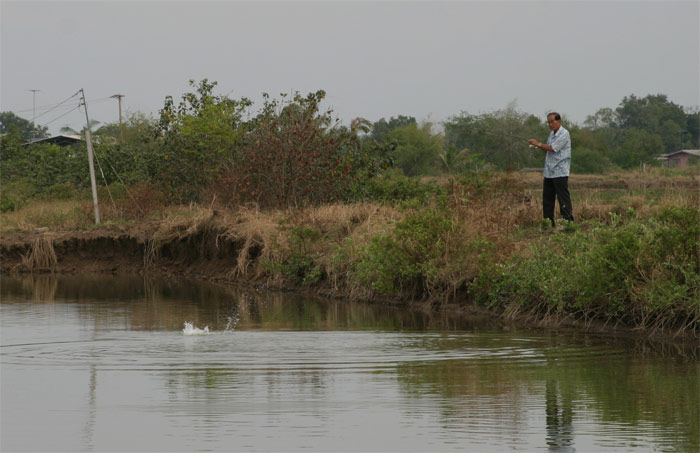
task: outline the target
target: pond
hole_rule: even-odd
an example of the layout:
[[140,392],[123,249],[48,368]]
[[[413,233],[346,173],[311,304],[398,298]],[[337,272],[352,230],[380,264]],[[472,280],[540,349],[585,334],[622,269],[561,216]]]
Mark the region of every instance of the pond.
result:
[[132,276],[128,277],[35,275],[2,278],[0,313],[1,451],[496,451],[635,451],[666,450],[697,451],[699,444],[699,364],[697,348],[579,333],[515,329],[441,314],[431,314],[409,309],[327,300],[181,280],[168,281]]

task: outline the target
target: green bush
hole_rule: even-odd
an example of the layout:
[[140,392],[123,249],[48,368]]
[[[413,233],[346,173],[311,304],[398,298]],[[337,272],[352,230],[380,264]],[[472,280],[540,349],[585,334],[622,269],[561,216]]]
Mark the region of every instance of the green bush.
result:
[[17,211],[27,203],[29,199],[33,197],[36,193],[36,189],[27,178],[23,178],[7,183],[3,183],[0,187],[0,212],[4,213]]
[[313,244],[319,241],[321,237],[321,231],[313,228],[297,225],[292,225],[282,224],[280,228],[290,232],[291,252],[281,263],[275,263],[268,261],[264,264],[268,272],[274,275],[279,275],[292,282],[306,286],[318,284],[324,277],[323,271],[316,261],[319,256],[317,253],[312,252]]
[[453,227],[453,220],[443,209],[427,209],[418,212],[397,223],[392,233],[372,238],[370,245],[361,253],[361,257],[356,266],[356,277],[364,284],[381,293],[394,294],[404,291],[420,295],[426,290],[429,276],[445,253],[445,236]]
[[25,146],[20,145],[21,149],[16,153],[9,150],[3,149],[2,158],[2,170],[0,178],[0,183],[5,184],[22,179],[29,181],[34,185],[38,193],[45,191],[49,187],[59,184],[89,185],[89,177],[87,156],[82,145],[76,145],[69,147],[63,147],[53,144],[38,144]]
[[232,165],[237,157],[238,147],[246,130],[244,116],[251,103],[248,99],[234,100],[227,97],[213,95],[213,90],[217,83],[203,79],[198,85],[192,79],[189,86],[196,87],[196,92],[184,94],[180,103],[176,106],[171,96],[166,97],[164,106],[160,111],[160,119],[156,130],[162,141],[154,150],[155,154],[149,163],[153,166],[155,180],[161,188],[167,192],[173,201],[182,202],[197,201],[201,198],[202,192],[224,168]]
[[15,196],[2,190],[0,193],[0,213],[13,212],[19,209],[23,203]]
[[431,123],[425,123],[419,126],[414,123],[398,127],[387,133],[385,139],[387,141],[396,143],[396,147],[391,151],[391,155],[395,163],[396,167],[401,169],[407,176],[417,176],[430,174],[433,168],[433,164],[437,162],[442,152],[443,154],[444,141],[442,135],[433,135],[431,131]]
[[578,174],[595,174],[604,173],[613,169],[614,165],[608,156],[604,152],[585,148],[578,147],[574,150],[574,154],[571,163],[571,171]]
[[43,192],[38,198],[48,200],[67,200],[76,198],[76,195],[79,193],[73,183],[65,182],[67,183],[61,183],[55,184],[46,188]]
[[513,311],[522,311],[543,314],[551,313],[574,314],[590,319],[621,321],[628,325],[665,328],[698,328],[697,314],[700,310],[700,281],[698,257],[698,245],[700,238],[698,211],[692,208],[672,207],[661,211],[657,216],[647,219],[630,216],[624,221],[619,217],[610,225],[597,224],[568,234],[549,235],[531,247],[532,257],[516,257],[502,265],[489,267],[473,286],[479,302]]
[[390,174],[387,176],[371,179],[366,182],[365,187],[366,197],[371,200],[389,202],[415,200],[425,203],[433,199],[437,196],[444,195],[445,191],[442,187],[431,181],[427,182],[422,182],[416,178],[410,178],[402,175]]

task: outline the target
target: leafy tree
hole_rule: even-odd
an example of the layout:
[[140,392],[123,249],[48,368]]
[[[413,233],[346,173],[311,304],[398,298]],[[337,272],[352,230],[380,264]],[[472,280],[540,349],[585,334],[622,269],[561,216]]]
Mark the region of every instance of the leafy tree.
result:
[[31,187],[32,194],[40,193],[57,184],[70,184],[74,186],[81,186],[87,179],[87,160],[84,146],[79,144],[68,147],[61,147],[57,145],[48,143],[24,143],[27,138],[36,130],[36,138],[48,138],[46,127],[35,129],[33,123],[17,116],[10,112],[5,112],[0,115],[4,132],[0,140],[0,185],[5,186],[13,182],[21,181]]
[[639,98],[633,95],[625,96],[615,111],[617,116],[617,122],[620,128],[625,129],[633,128],[643,130],[661,137],[666,152],[671,152],[679,149],[682,142],[682,132],[686,130],[687,122],[686,114],[681,107],[668,100],[667,95],[657,94]]
[[635,95],[625,96],[616,110],[619,126],[622,128],[630,128],[634,127],[651,131],[656,131],[661,124],[667,120],[670,120],[679,124],[685,124],[685,114],[681,107],[669,101],[666,95],[660,94],[655,95],[648,95],[643,98],[637,98]]
[[0,182],[4,185],[14,181],[23,180],[30,183],[34,188],[35,193],[40,193],[57,184],[70,184],[76,187],[85,187],[89,184],[88,173],[88,163],[84,146],[78,145],[67,147],[62,147],[55,144],[46,143],[25,145],[11,142],[3,138],[0,156],[2,167],[0,174]]
[[612,159],[614,163],[624,168],[631,168],[643,163],[652,164],[656,162],[656,157],[664,152],[664,144],[660,136],[642,129],[632,128],[628,128],[622,132],[622,143],[612,154]]
[[406,116],[400,115],[397,117],[391,117],[389,121],[387,121],[383,118],[373,124],[371,128],[370,138],[378,142],[382,142],[388,133],[397,128],[410,125],[417,125],[416,119],[411,116]]
[[453,145],[444,146],[439,155],[440,163],[443,171],[447,173],[456,173],[465,167],[468,161],[469,151],[467,148],[459,150]]
[[686,127],[687,135],[684,135],[684,139],[683,146],[693,149],[700,149],[700,111],[693,112],[686,112]]
[[33,122],[20,117],[11,112],[7,111],[8,112],[0,112],[0,134],[15,134],[19,139],[27,141],[33,139],[40,139],[49,137],[47,126],[36,126]]
[[593,150],[598,150],[606,154],[610,153],[611,144],[615,142],[618,132],[614,131],[614,135],[605,133],[611,130],[606,128],[595,130],[586,127],[582,127],[575,125],[570,125],[568,129],[570,132],[572,140],[572,146],[577,152],[579,148],[587,148]]
[[584,122],[584,126],[590,129],[597,129],[617,127],[617,116],[616,112],[612,109],[607,107],[599,109],[594,115],[589,115]]
[[396,147],[391,153],[395,166],[402,169],[405,175],[410,176],[414,176],[423,175],[431,173],[432,168],[432,164],[436,162],[443,151],[443,146],[444,140],[442,135],[433,135],[431,131],[432,124],[425,123],[419,126],[415,124],[411,124],[395,128],[386,135],[385,139],[396,143]]
[[165,141],[155,135],[156,121],[140,113],[127,115],[121,129],[118,124],[107,124],[98,130],[98,138],[103,138],[98,143],[96,139],[95,150],[98,159],[104,161],[105,173],[108,183],[121,182],[128,184],[151,182],[158,183],[167,179],[164,173],[167,169],[166,165],[171,163],[162,158],[166,152],[163,148]]
[[683,139],[683,133],[686,132],[679,124],[671,120],[665,120],[659,127],[658,134],[663,142],[666,150],[668,152],[676,151],[682,149]]
[[592,149],[578,145],[575,150],[575,158],[572,159],[571,166],[571,171],[574,173],[587,173],[589,174],[604,173],[612,169],[614,165],[608,155],[603,151],[599,149]]
[[161,161],[153,169],[158,182],[169,191],[171,196],[180,201],[197,200],[214,175],[234,162],[239,144],[245,132],[246,125],[243,117],[251,103],[248,99],[234,100],[227,97],[213,95],[213,90],[217,83],[204,79],[197,85],[193,79],[189,81],[190,86],[196,87],[195,93],[185,93],[180,103],[176,106],[171,96],[167,96],[155,131],[164,141],[160,147]]
[[320,203],[340,199],[352,183],[356,175],[350,158],[361,145],[354,130],[337,126],[337,121],[333,121],[330,109],[321,113],[319,104],[325,96],[324,90],[302,97],[296,92],[292,99],[280,101],[270,100],[268,95],[264,95],[266,101],[261,111],[250,123],[238,155],[221,176],[221,186],[225,188],[230,202],[255,202],[265,206],[285,207]]
[[504,109],[480,115],[471,115],[465,112],[457,116],[452,117],[443,123],[448,144],[461,148],[466,148],[483,156],[485,160],[501,168],[525,166],[541,165],[541,156],[533,154],[526,144],[526,138],[537,137],[547,137],[547,128],[543,121],[533,115],[521,112],[517,109],[517,105],[513,101]]

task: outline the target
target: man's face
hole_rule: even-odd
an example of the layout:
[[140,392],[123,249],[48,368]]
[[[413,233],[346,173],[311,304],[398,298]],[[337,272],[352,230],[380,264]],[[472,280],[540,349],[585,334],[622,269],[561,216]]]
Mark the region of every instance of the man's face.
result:
[[558,130],[561,125],[561,120],[556,120],[554,115],[549,115],[547,119],[548,125],[551,130],[556,132]]

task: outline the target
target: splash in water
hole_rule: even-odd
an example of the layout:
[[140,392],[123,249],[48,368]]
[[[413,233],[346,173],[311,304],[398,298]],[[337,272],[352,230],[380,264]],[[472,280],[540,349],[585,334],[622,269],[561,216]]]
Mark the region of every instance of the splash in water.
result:
[[238,315],[228,316],[228,321],[225,329],[226,331],[235,330],[239,322],[240,318]]
[[194,323],[186,322],[184,324],[183,334],[186,335],[205,335],[209,334],[209,330],[207,325],[204,329],[197,328],[192,324]]

